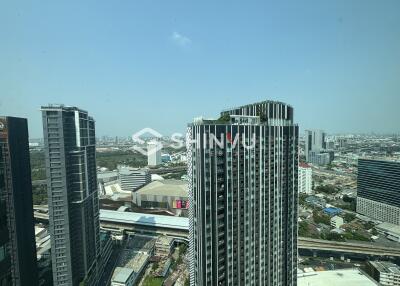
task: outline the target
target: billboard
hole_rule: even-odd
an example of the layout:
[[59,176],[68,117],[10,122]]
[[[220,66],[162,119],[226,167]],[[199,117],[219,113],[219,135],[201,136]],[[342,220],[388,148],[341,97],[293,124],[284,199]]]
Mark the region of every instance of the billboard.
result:
[[189,201],[183,200],[174,200],[173,203],[173,208],[178,209],[188,209],[189,207]]

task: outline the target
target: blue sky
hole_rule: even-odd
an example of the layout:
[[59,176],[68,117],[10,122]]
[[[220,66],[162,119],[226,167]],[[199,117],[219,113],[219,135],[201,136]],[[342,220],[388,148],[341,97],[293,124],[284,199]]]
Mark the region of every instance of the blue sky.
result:
[[296,1],[202,1],[148,0],[44,1],[1,1],[0,9],[0,114],[28,117],[31,137],[42,137],[40,106],[50,103],[61,103],[78,106],[89,111],[97,120],[97,135],[127,136],[144,127],[151,127],[165,134],[183,131],[187,122],[198,116],[217,116],[221,109],[268,99],[284,101],[294,106],[296,120],[302,128],[324,128],[328,133],[345,132],[400,132],[400,1],[334,0]]

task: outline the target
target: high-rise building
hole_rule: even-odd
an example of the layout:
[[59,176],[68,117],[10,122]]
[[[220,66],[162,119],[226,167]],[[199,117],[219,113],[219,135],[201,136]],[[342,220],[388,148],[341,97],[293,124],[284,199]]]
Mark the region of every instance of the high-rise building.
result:
[[357,195],[357,212],[364,215],[380,221],[388,222],[393,224],[400,225],[400,162],[376,160],[364,159],[359,159],[358,162]]
[[95,285],[97,262],[100,253],[98,192],[97,188],[95,146],[95,121],[86,112],[75,107],[68,107],[61,105],[50,105],[42,107],[45,149],[46,172],[47,176],[50,233],[51,237],[52,263],[54,285],[68,285],[72,286],[79,285],[80,282],[85,281],[85,285]]
[[311,194],[312,192],[312,168],[307,164],[305,163],[301,163],[300,162],[298,171],[299,175],[298,186],[299,184],[299,193]]
[[33,212],[31,174],[29,149],[27,120],[22,118],[6,117],[0,117],[0,285],[13,285],[17,286],[34,285],[38,285],[36,250]]
[[307,163],[309,160],[309,153],[310,151],[314,151],[318,152],[323,150],[326,149],[326,134],[324,131],[320,130],[306,130],[305,133],[305,152]]
[[118,172],[119,170],[119,180],[121,188],[124,191],[128,191],[132,192],[145,185],[151,182],[151,175],[147,169],[134,168],[126,167],[119,167]]
[[324,166],[328,165],[332,162],[331,158],[331,154],[333,153],[321,151],[309,151],[308,156],[308,162],[312,164],[320,166]]
[[293,108],[286,104],[270,100],[224,111],[218,120],[195,119],[188,127],[187,136],[190,217],[189,221],[190,261],[190,285],[272,285],[289,286],[296,285],[297,251],[298,157],[298,126],[293,123]]
[[161,152],[160,143],[156,141],[152,141],[147,144],[148,163],[148,166],[157,166],[161,164],[162,163],[161,158]]

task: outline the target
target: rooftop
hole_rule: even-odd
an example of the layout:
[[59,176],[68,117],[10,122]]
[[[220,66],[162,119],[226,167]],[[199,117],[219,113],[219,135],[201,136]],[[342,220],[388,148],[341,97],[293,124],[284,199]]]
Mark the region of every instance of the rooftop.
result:
[[167,180],[158,181],[154,181],[139,189],[136,192],[140,194],[153,195],[162,195],[182,197],[187,197],[188,195],[188,183],[185,181],[170,179],[165,179]]
[[134,272],[133,269],[124,267],[116,267],[114,271],[114,273],[112,279],[113,282],[122,283],[126,283],[129,278],[132,274]]
[[385,273],[391,273],[395,274],[400,275],[400,266],[397,265],[393,263],[384,261],[371,261],[370,264],[374,267],[380,272]]
[[307,273],[298,275],[298,286],[341,286],[345,285],[358,286],[374,286],[379,285],[374,280],[364,274],[364,273],[357,269],[348,269],[344,270],[327,271]]
[[100,209],[100,221],[106,221],[119,223],[134,224],[146,226],[166,228],[172,229],[189,230],[189,222],[188,218],[183,217],[179,217],[159,215],[140,213],[126,212],[122,212],[107,210]]
[[306,163],[301,162],[300,164],[299,162],[299,167],[306,168],[311,168],[311,166]]
[[389,232],[399,235],[400,235],[400,226],[386,222],[382,222],[384,223],[380,223],[377,227],[379,229]]

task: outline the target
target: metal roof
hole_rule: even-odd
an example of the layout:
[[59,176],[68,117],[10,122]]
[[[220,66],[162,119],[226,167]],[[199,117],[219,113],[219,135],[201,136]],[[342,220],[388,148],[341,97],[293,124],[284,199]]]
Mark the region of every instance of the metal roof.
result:
[[188,184],[186,181],[171,179],[165,179],[167,180],[154,181],[144,186],[135,192],[141,195],[143,194],[150,195],[162,196],[183,197],[188,197]]
[[135,275],[133,269],[122,267],[116,267],[114,273],[112,280],[112,282],[121,283],[127,283],[127,282],[131,276],[131,275]]
[[182,217],[167,216],[142,213],[126,212],[107,210],[100,209],[100,220],[103,221],[130,224],[147,226],[165,228],[185,230],[189,230],[189,222],[188,218]]
[[364,274],[364,273],[357,269],[346,269],[344,270],[326,271],[307,273],[298,275],[298,286],[340,286],[344,285],[359,286],[372,286],[379,285],[374,280]]

